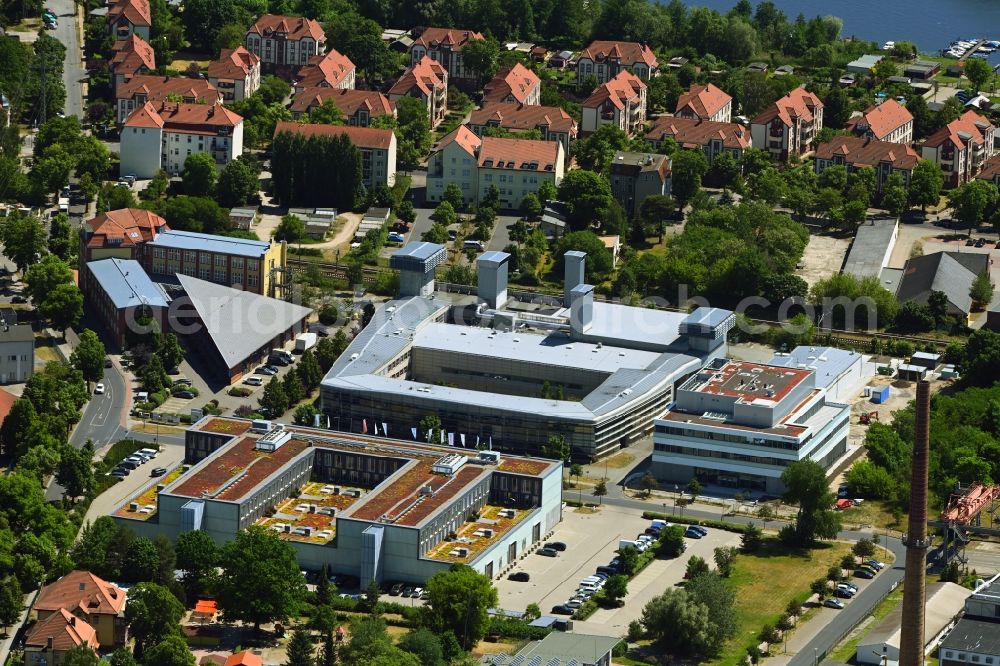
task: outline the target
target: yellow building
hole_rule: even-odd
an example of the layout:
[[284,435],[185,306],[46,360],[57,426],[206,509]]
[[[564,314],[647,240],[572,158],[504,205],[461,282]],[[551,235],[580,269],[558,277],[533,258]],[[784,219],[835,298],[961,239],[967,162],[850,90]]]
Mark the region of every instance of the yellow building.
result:
[[101,647],[110,647],[123,644],[125,640],[126,628],[124,620],[124,610],[126,602],[126,591],[86,571],[74,570],[52,583],[42,588],[34,605],[39,623],[45,622],[54,614],[61,614],[65,611],[83,620],[96,631],[97,640]]

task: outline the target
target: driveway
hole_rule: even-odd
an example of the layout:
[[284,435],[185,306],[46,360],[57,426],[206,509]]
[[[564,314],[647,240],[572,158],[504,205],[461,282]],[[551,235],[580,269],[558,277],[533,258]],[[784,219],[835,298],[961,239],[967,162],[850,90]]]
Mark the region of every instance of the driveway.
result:
[[53,36],[66,46],[65,58],[63,68],[63,80],[66,92],[66,99],[64,107],[64,112],[66,116],[74,115],[83,120],[83,95],[81,82],[87,76],[83,66],[80,42],[80,26],[77,19],[78,5],[72,0],[50,0],[47,4],[58,16],[58,26],[54,31],[50,31]]

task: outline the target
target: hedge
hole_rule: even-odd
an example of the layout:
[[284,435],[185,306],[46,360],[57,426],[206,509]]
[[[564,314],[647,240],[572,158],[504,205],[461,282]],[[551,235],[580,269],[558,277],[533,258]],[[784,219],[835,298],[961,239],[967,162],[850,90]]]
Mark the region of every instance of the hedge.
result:
[[747,531],[749,525],[713,520],[702,520],[695,518],[680,516],[673,516],[663,513],[648,511],[643,511],[642,517],[649,520],[660,519],[677,524],[697,525],[705,527],[709,527],[733,532],[743,534]]
[[512,638],[534,640],[541,640],[553,630],[541,627],[531,627],[527,621],[508,617],[492,616],[487,629],[487,635],[498,635],[507,638]]

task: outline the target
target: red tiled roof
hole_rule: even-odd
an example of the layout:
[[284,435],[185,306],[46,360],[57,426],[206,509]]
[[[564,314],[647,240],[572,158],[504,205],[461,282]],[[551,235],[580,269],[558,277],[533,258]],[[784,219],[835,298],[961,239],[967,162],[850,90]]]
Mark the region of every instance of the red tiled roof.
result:
[[983,168],[976,177],[983,180],[992,181],[996,180],[999,175],[1000,177],[1000,154],[991,157],[983,164]]
[[490,82],[484,86],[483,104],[504,101],[509,94],[515,101],[524,104],[528,98],[541,84],[539,77],[533,72],[524,67],[521,63],[516,63],[513,67],[501,69]]
[[687,108],[698,117],[708,120],[732,101],[732,97],[714,85],[710,83],[703,86],[698,85],[692,86],[688,92],[681,95],[678,101],[676,109],[678,113]]
[[150,71],[156,69],[155,53],[150,45],[137,35],[133,34],[127,39],[116,41],[113,46],[114,54],[110,63],[112,71],[116,74],[121,74],[125,76],[130,76],[144,66]]
[[576,134],[577,126],[576,122],[563,108],[507,103],[493,103],[471,112],[469,125],[488,126],[491,121],[499,122],[500,127],[511,130],[524,130],[533,129],[541,125],[547,125],[552,132],[566,132],[572,135]]
[[444,85],[448,73],[441,64],[425,55],[412,67],[407,69],[387,93],[391,95],[406,95],[416,86],[424,96],[431,96],[433,88]]
[[307,113],[311,108],[320,106],[328,100],[332,101],[341,111],[345,117],[353,116],[359,109],[366,108],[371,117],[394,115],[394,105],[385,95],[376,91],[318,87],[314,88],[306,88],[294,97],[290,108],[293,113]]
[[116,615],[123,610],[126,602],[126,592],[113,584],[107,582],[87,571],[74,570],[52,583],[43,587],[39,593],[34,609],[44,611],[54,611],[65,608],[71,612],[78,608],[87,615]]
[[700,146],[705,146],[713,139],[722,139],[724,149],[744,149],[750,146],[751,136],[749,130],[738,124],[703,120],[698,118],[686,118],[670,116],[662,116],[656,120],[645,137],[647,141],[660,141],[668,137],[673,138],[681,147]]
[[635,42],[605,41],[594,41],[578,55],[578,59],[589,58],[596,62],[603,62],[611,58],[616,58],[624,65],[631,65],[637,62],[642,62],[651,67],[656,67],[658,63],[656,56],[648,46]]
[[334,49],[330,49],[325,55],[317,55],[310,58],[309,62],[300,69],[297,76],[296,87],[316,87],[327,86],[333,88],[338,87],[355,69],[355,65],[351,60]]
[[483,35],[477,32],[459,29],[427,27],[414,42],[413,46],[419,45],[431,50],[436,50],[443,46],[449,47],[453,51],[459,51],[470,40],[479,40],[484,39]]
[[263,662],[261,657],[249,651],[245,650],[240,652],[232,654],[225,662],[225,666],[262,666]]
[[874,167],[883,162],[889,161],[895,169],[910,170],[919,162],[920,156],[911,146],[856,136],[837,136],[832,141],[817,145],[815,159],[832,160],[837,156],[843,156],[846,164],[857,166],[867,166]]
[[877,140],[883,140],[895,130],[913,121],[913,117],[908,110],[893,98],[889,98],[880,104],[873,105],[865,110],[862,115],[851,118],[847,123],[846,128],[851,131],[862,133],[867,129]]
[[450,143],[457,143],[464,151],[470,155],[474,155],[483,141],[465,125],[461,125],[443,138],[434,146],[434,151],[440,150]]
[[0,389],[0,425],[9,413],[14,403],[18,398],[9,392],[3,389]]
[[249,51],[245,47],[241,46],[235,49],[222,49],[218,59],[209,64],[207,73],[210,78],[229,80],[244,79],[260,62],[260,57]]
[[123,17],[135,26],[151,27],[151,14],[149,0],[119,0],[109,7],[108,14],[108,21],[112,23],[117,21],[119,17]]
[[248,34],[257,34],[263,36],[269,36],[274,33],[284,34],[287,39],[296,41],[309,36],[316,41],[322,43],[326,41],[325,33],[319,23],[313,20],[301,17],[274,15],[269,14],[260,17],[248,31]]
[[618,109],[624,109],[626,101],[638,102],[640,97],[640,91],[646,88],[646,84],[637,76],[626,70],[622,70],[612,79],[598,87],[583,104],[584,107],[596,107],[601,105],[606,101],[611,101]]
[[[959,136],[960,132],[970,135],[972,144],[977,145],[983,143],[983,136],[984,132],[988,134],[993,126],[987,119],[974,111],[968,110],[958,119],[949,123],[926,139],[923,146],[937,147],[949,141],[958,149],[965,148],[966,140]],[[977,127],[977,123],[984,125],[984,128]]]
[[213,104],[222,102],[222,96],[214,85],[203,79],[197,78],[156,76],[150,75],[137,75],[117,88],[115,96],[119,99],[126,99],[131,98],[138,94],[145,94],[148,102],[157,102],[165,100],[173,95],[185,99],[191,99],[203,104]]
[[142,106],[137,108],[124,123],[124,127],[159,127],[191,133],[208,132],[214,133],[215,128],[226,126],[233,127],[243,122],[242,117],[221,105],[215,105],[161,102],[157,105],[147,102]]
[[276,125],[274,137],[283,132],[297,133],[306,136],[331,136],[346,135],[355,146],[364,148],[388,150],[393,137],[393,130],[367,127],[343,126],[320,124],[301,123],[290,121],[279,121]]
[[816,95],[802,88],[796,88],[787,95],[778,100],[766,109],[753,120],[753,124],[765,124],[777,117],[788,127],[794,124],[793,118],[801,118],[806,122],[811,122],[813,118],[813,111],[818,108],[823,108],[823,104]]
[[96,631],[91,625],[82,619],[75,616],[65,609],[61,608],[44,619],[40,621],[32,627],[25,640],[25,646],[46,648],[50,637],[52,641],[52,649],[57,652],[64,652],[76,646],[85,645],[96,650],[99,646]]
[[147,210],[130,208],[109,211],[92,219],[88,222],[93,232],[88,242],[88,247],[105,247],[109,240],[116,240],[116,245],[130,247],[153,239],[159,231],[164,231],[170,229],[163,218]]
[[499,168],[498,163],[504,163],[514,170],[529,171],[554,171],[558,159],[560,146],[559,142],[507,138],[483,137],[478,156],[478,165],[482,167],[486,166],[486,162],[491,161],[494,168]]

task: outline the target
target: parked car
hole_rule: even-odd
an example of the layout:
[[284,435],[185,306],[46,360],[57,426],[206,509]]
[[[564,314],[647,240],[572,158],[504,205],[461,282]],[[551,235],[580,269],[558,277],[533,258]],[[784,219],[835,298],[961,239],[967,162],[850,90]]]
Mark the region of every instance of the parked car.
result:
[[559,552],[554,549],[543,547],[536,552],[540,555],[550,557],[557,557]]
[[574,611],[582,606],[584,602],[577,599],[569,599],[564,605],[568,608],[574,610]]
[[178,386],[182,385],[191,386],[193,382],[189,379],[185,378],[178,378],[173,381],[173,386]]
[[392,242],[401,243],[405,241],[405,237],[402,233],[398,232],[391,232],[388,234],[387,241]]
[[166,474],[167,469],[163,467],[152,468],[150,475],[152,477],[157,477]]
[[563,604],[552,606],[551,613],[557,615],[573,615],[574,610],[570,608]]
[[183,399],[191,399],[195,398],[194,392],[186,391],[180,391],[172,395],[175,397]]
[[695,529],[694,530],[694,526],[689,526],[685,531],[685,536],[691,538],[699,539],[704,538],[705,535],[701,532]]
[[872,567],[878,571],[881,571],[885,567],[885,563],[875,560],[866,560],[863,565]]
[[859,578],[868,579],[872,579],[876,576],[871,570],[865,569],[858,569],[854,571],[854,576]]
[[508,577],[508,580],[519,582],[529,582],[530,578],[529,573],[522,571],[512,572]]
[[839,587],[834,590],[834,596],[840,598],[849,599],[853,597],[856,593],[848,588],[843,588]]
[[124,479],[129,474],[129,470],[120,468],[116,468],[110,472],[109,475],[115,477],[119,479]]
[[108,357],[107,357],[104,362],[104,367],[107,368],[111,368],[113,364],[112,365],[112,360]]
[[544,544],[543,548],[549,548],[558,551],[563,552],[567,550],[566,544],[562,542],[549,542]]
[[11,302],[17,304],[23,304],[27,303],[27,299],[23,296],[18,293],[11,298]]
[[278,369],[273,366],[269,365],[264,365],[257,368],[256,373],[268,376],[272,376],[278,373]]
[[838,609],[842,609],[845,607],[844,603],[834,598],[829,598],[824,601],[824,606],[830,608]]
[[309,332],[314,333],[320,338],[324,338],[329,336],[329,331],[327,327],[323,325],[319,324],[315,324],[309,327]]
[[413,596],[414,587],[410,586],[406,586],[403,590],[401,594],[402,597],[405,597],[409,598],[409,597]]
[[105,392],[105,386],[102,382],[98,382],[95,386],[95,390],[94,391],[95,395],[103,395]]
[[424,594],[425,590],[421,587],[415,587],[411,596],[414,598],[419,598]]
[[242,383],[251,386],[259,386],[263,385],[263,379],[258,376],[251,376],[244,379]]
[[600,566],[596,568],[597,574],[611,575],[615,575],[618,571],[617,567],[604,566]]
[[855,584],[848,581],[843,581],[838,583],[837,587],[846,588],[856,592],[859,590],[859,587]]
[[389,590],[389,594],[393,596],[399,596],[403,590],[405,586],[401,583],[396,583],[391,586]]

